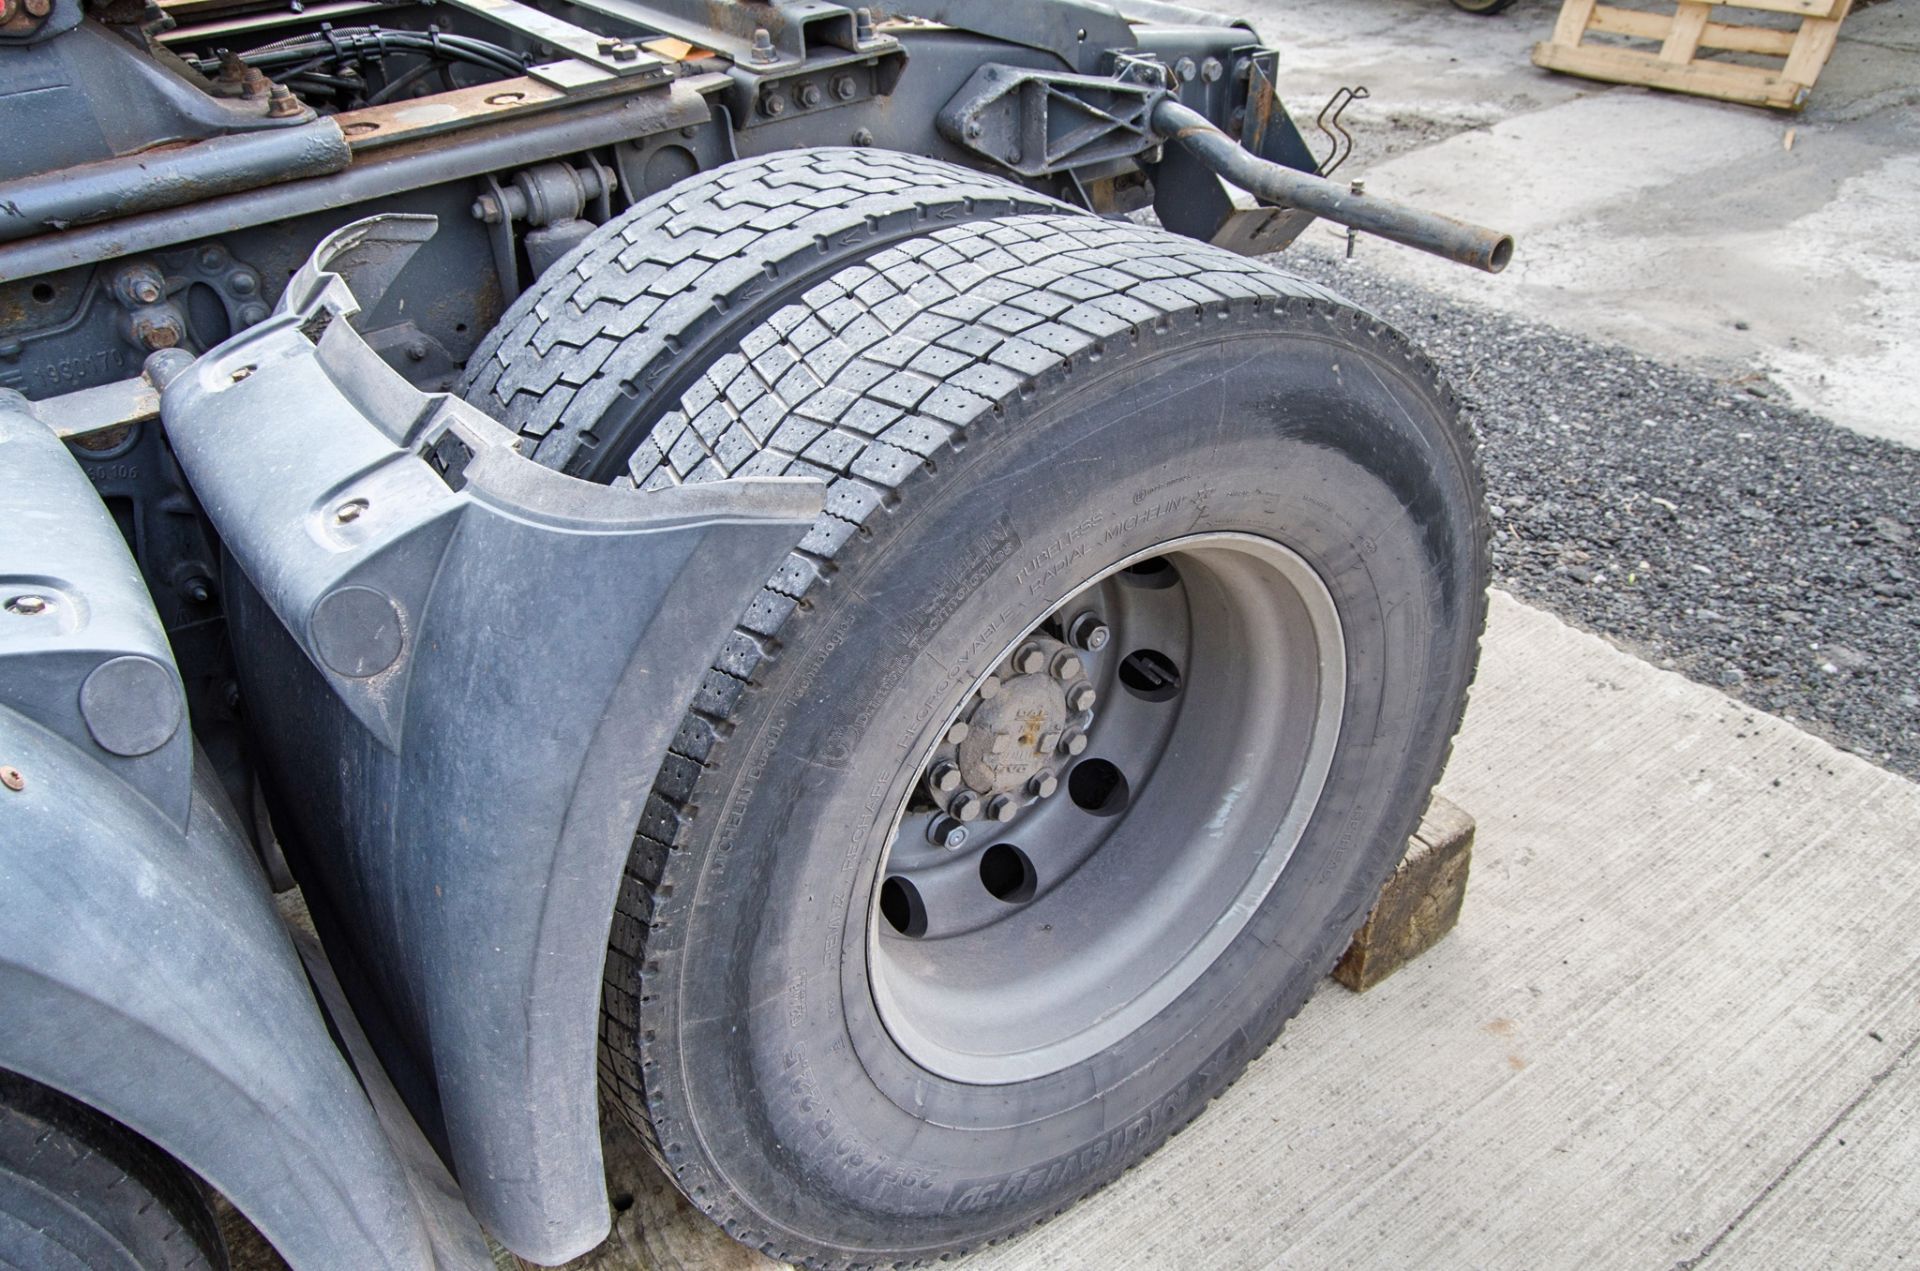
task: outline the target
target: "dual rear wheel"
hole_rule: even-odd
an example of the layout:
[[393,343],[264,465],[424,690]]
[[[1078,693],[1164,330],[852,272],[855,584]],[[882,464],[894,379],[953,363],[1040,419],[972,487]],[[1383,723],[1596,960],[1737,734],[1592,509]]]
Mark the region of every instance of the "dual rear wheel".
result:
[[1418,820],[1459,723],[1484,614],[1486,527],[1471,441],[1432,366],[1388,326],[1309,283],[1158,230],[1100,220],[928,160],[866,151],[811,151],[733,164],[642,204],[602,229],[519,302],[472,361],[468,397],[536,437],[554,467],[644,488],[737,476],[812,475],[830,483],[827,511],[742,615],[684,722],[638,828],[609,942],[602,1035],[604,1089],[692,1200],[747,1244],[816,1266],[911,1261],[951,1254],[1020,1231],[1115,1177],[1192,1118],[1270,1043],[1338,957]]

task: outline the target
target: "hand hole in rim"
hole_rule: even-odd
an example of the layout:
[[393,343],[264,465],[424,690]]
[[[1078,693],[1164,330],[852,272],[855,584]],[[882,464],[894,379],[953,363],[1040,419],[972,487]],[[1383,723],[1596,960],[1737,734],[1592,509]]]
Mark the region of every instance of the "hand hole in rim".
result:
[[979,873],[982,884],[992,896],[1004,902],[1015,904],[1031,899],[1035,891],[1036,875],[1031,861],[1023,851],[1012,844],[1001,843],[988,848],[980,858]]
[[1116,765],[1105,759],[1094,758],[1081,761],[1070,772],[1067,783],[1069,796],[1077,807],[1096,816],[1108,817],[1122,814],[1129,805],[1131,793],[1126,777]]
[[1128,654],[1119,664],[1117,677],[1122,685],[1137,696],[1151,702],[1167,702],[1179,693],[1182,679],[1180,670],[1171,658],[1155,649],[1139,648]]
[[917,888],[908,880],[895,876],[887,879],[883,885],[879,903],[882,916],[896,931],[905,936],[916,938],[924,934],[927,925],[924,904]]

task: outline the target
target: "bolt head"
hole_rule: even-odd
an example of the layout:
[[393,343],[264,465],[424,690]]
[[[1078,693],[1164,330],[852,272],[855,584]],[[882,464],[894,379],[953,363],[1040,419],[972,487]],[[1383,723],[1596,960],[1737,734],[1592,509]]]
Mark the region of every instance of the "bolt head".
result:
[[1095,613],[1088,611],[1076,616],[1068,626],[1068,642],[1084,651],[1097,652],[1106,646],[1111,636],[1110,630]]
[[927,828],[927,839],[935,846],[951,850],[956,850],[964,846],[969,836],[969,832],[966,827],[952,817],[946,816],[939,816],[930,821]]
[[1019,805],[1011,796],[1003,794],[995,797],[988,806],[988,813],[996,822],[1007,823],[1014,819],[1019,810]]
[[43,596],[31,594],[16,595],[5,602],[5,607],[10,612],[24,616],[35,616],[46,612],[50,607],[50,602]]
[[786,106],[785,97],[777,93],[770,92],[762,99],[761,108],[767,116],[777,116],[785,112]]
[[857,86],[852,76],[840,76],[833,81],[833,89],[836,96],[843,101],[851,100],[857,94]]
[[983,700],[991,700],[1001,692],[1002,687],[1001,683],[997,678],[989,677],[982,683],[977,691],[979,697]]
[[1088,737],[1081,729],[1067,729],[1062,738],[1061,746],[1068,755],[1077,756],[1085,752],[1088,747]]
[[818,106],[823,101],[823,93],[817,84],[809,82],[800,86],[797,92],[797,99],[802,106],[810,108]]
[[1037,645],[1030,644],[1023,647],[1015,654],[1014,664],[1017,670],[1024,674],[1037,674],[1046,667],[1047,661],[1045,651]]
[[1097,692],[1090,683],[1080,682],[1068,689],[1066,697],[1069,708],[1076,712],[1091,710],[1097,699]]
[[1050,671],[1054,678],[1064,681],[1074,680],[1084,675],[1084,667],[1079,657],[1070,651],[1064,650],[1055,653],[1050,666]]
[[24,776],[17,768],[10,766],[0,767],[0,785],[4,785],[8,790],[16,792],[23,790],[26,783]]
[[964,741],[970,732],[970,727],[966,721],[957,721],[948,728],[944,738],[949,744],[957,745]]
[[1044,772],[1035,776],[1029,783],[1029,789],[1034,797],[1042,799],[1048,798],[1058,790],[1058,779],[1053,774]]
[[962,823],[970,822],[979,818],[983,811],[982,799],[970,789],[955,796],[949,806],[950,815]]
[[957,766],[949,762],[943,762],[935,766],[930,775],[931,786],[938,792],[949,793],[958,788],[961,783],[961,775]]
[[51,0],[25,0],[24,5],[25,11],[34,18],[45,18],[52,10]]

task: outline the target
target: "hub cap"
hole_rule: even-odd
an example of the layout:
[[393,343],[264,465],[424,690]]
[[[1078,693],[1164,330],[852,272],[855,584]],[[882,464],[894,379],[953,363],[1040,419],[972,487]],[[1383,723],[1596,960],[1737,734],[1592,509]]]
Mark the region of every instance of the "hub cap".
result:
[[1252,535],[1220,534],[1183,537],[1120,563],[1054,604],[979,677],[921,760],[912,793],[898,812],[869,923],[868,962],[876,1005],[893,1041],[921,1066],[954,1080],[986,1084],[1034,1079],[1092,1056],[1140,1026],[1186,990],[1236,937],[1281,875],[1321,793],[1341,720],[1346,655],[1333,600],[1311,567],[1282,545]]

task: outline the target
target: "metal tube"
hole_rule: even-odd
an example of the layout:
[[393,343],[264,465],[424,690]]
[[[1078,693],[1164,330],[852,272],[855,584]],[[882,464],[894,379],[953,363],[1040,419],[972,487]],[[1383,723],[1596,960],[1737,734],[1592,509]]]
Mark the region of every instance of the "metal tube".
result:
[[1155,129],[1185,147],[1199,162],[1219,176],[1270,203],[1311,212],[1319,217],[1493,273],[1506,269],[1514,250],[1514,240],[1507,234],[1350,190],[1348,186],[1258,158],[1243,148],[1202,115],[1167,97],[1156,106],[1152,117]]
[[178,147],[157,149],[0,183],[0,241],[18,239],[74,225],[161,210],[230,193],[342,171],[350,162],[349,146],[338,125],[330,119],[318,119],[306,124],[280,129],[215,137]]

